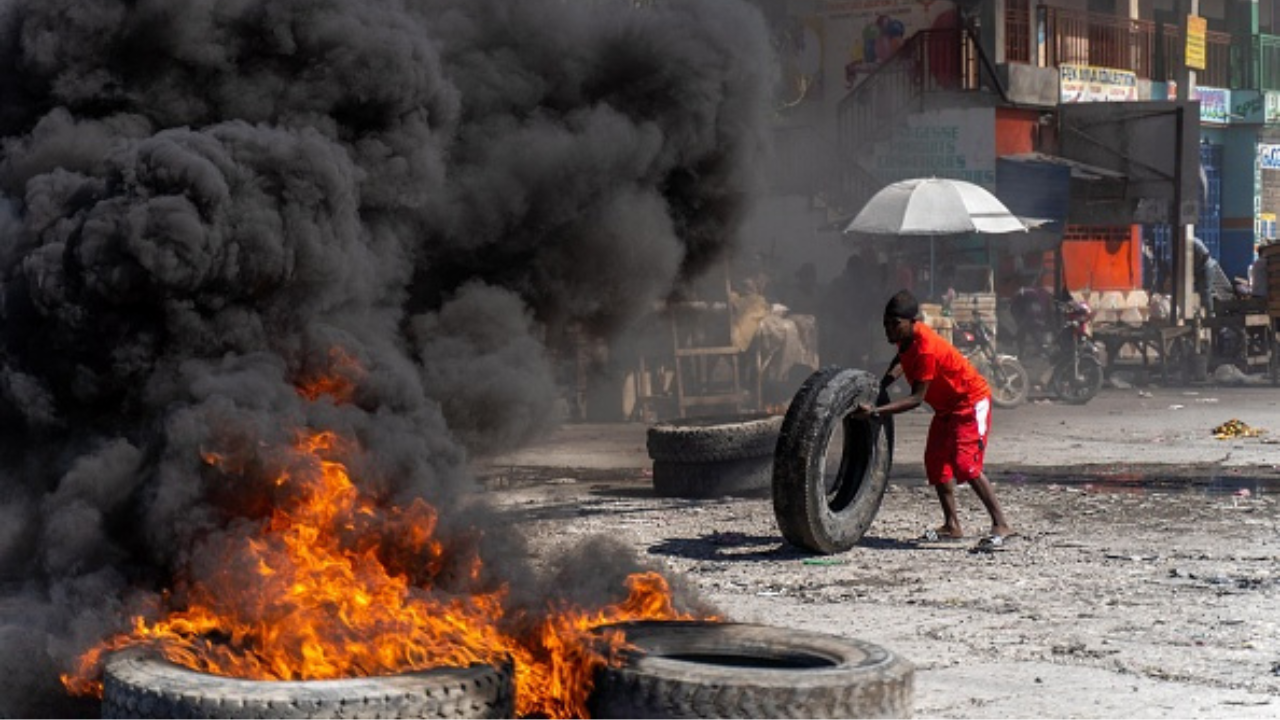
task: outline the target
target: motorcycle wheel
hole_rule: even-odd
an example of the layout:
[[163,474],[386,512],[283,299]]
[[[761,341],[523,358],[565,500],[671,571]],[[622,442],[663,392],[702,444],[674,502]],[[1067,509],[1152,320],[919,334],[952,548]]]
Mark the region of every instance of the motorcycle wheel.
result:
[[1030,394],[1031,381],[1029,373],[1017,358],[1006,355],[998,357],[994,366],[987,365],[983,372],[990,385],[993,403],[999,408],[1013,408],[1026,402]]
[[1051,389],[1060,399],[1069,404],[1085,404],[1095,397],[1101,389],[1104,378],[1102,365],[1098,359],[1088,356],[1081,356],[1078,360],[1078,372],[1073,374],[1071,359],[1067,359],[1055,366],[1051,382]]

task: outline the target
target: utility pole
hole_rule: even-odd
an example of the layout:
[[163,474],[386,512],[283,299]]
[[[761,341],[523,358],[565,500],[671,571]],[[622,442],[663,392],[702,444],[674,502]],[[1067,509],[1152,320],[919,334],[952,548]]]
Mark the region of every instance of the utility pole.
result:
[[1182,133],[1186,131],[1185,123],[1190,122],[1198,127],[1199,117],[1184,118],[1184,103],[1195,95],[1196,71],[1186,64],[1186,43],[1190,29],[1187,16],[1199,14],[1199,0],[1179,0],[1176,4],[1182,41],[1175,50],[1176,66],[1175,77],[1177,84],[1177,129],[1174,178],[1175,186],[1173,194],[1173,263],[1175,315],[1178,324],[1183,324],[1192,319],[1192,298],[1194,294],[1194,224],[1182,224],[1182,206],[1186,199],[1183,195],[1182,186],[1185,179],[1182,169],[1184,163]]

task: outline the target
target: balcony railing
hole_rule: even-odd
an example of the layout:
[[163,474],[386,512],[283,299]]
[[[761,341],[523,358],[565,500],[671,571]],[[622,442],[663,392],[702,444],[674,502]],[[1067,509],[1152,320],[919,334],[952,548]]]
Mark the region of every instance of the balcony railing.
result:
[[[1045,32],[1045,41],[1041,49],[1040,64],[1047,67],[1056,67],[1062,64],[1077,64],[1133,71],[1139,78],[1161,81],[1173,80],[1185,43],[1180,26],[1168,24],[1160,28],[1151,20],[1125,18],[1109,15],[1040,5],[1037,9]],[[1197,72],[1197,84],[1225,88],[1240,86],[1232,80],[1242,79],[1238,71],[1233,75],[1233,65],[1239,69],[1239,60],[1233,63],[1230,34],[1208,30],[1206,34],[1206,68]]]
[[1243,78],[1236,69],[1239,63],[1233,63],[1231,40],[1231,34],[1222,32],[1206,31],[1206,69],[1200,72],[1197,80],[1198,84],[1222,88],[1233,88],[1233,80]]
[[1032,16],[1030,8],[1030,0],[1009,0],[1006,4],[1006,15],[1004,24],[1005,32],[1005,62],[1026,64],[1031,62],[1031,24]]
[[1152,79],[1155,54],[1155,30],[1153,22],[1046,6],[1040,6],[1038,10],[1045,33],[1045,41],[1042,47],[1041,65],[1055,67],[1064,64],[1077,64],[1128,70],[1143,78]]
[[1250,75],[1255,81],[1250,86],[1263,90],[1280,91],[1280,36],[1260,34],[1255,37],[1254,48],[1254,55],[1255,59],[1250,65],[1251,70]]
[[912,35],[901,48],[873,71],[840,101],[837,112],[837,141],[840,149],[842,168],[840,201],[851,207],[859,207],[885,181],[857,160],[876,143],[890,138],[910,114],[924,109],[926,95],[942,92],[987,92],[995,94],[1007,102],[1008,98],[994,67],[971,30],[961,28],[940,30],[923,30]]

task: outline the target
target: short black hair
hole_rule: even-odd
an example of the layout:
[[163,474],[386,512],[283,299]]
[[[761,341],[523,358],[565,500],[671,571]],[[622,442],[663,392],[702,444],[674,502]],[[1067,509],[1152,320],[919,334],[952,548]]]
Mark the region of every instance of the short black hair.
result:
[[919,304],[915,296],[909,290],[903,289],[893,295],[886,305],[884,312],[885,318],[900,318],[914,321],[919,315]]

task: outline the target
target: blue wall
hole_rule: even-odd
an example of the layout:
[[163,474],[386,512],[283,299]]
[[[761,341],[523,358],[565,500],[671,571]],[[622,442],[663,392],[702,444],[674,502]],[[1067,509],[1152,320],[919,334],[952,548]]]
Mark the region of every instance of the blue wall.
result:
[[1237,277],[1248,278],[1248,268],[1254,259],[1253,240],[1253,230],[1222,230],[1219,261],[1226,275],[1233,280]]
[[1222,204],[1219,261],[1229,278],[1242,277],[1247,278],[1248,268],[1254,258],[1253,204],[1254,192],[1254,166],[1259,125],[1235,125],[1220,133],[1223,149],[1223,163],[1221,175]]

